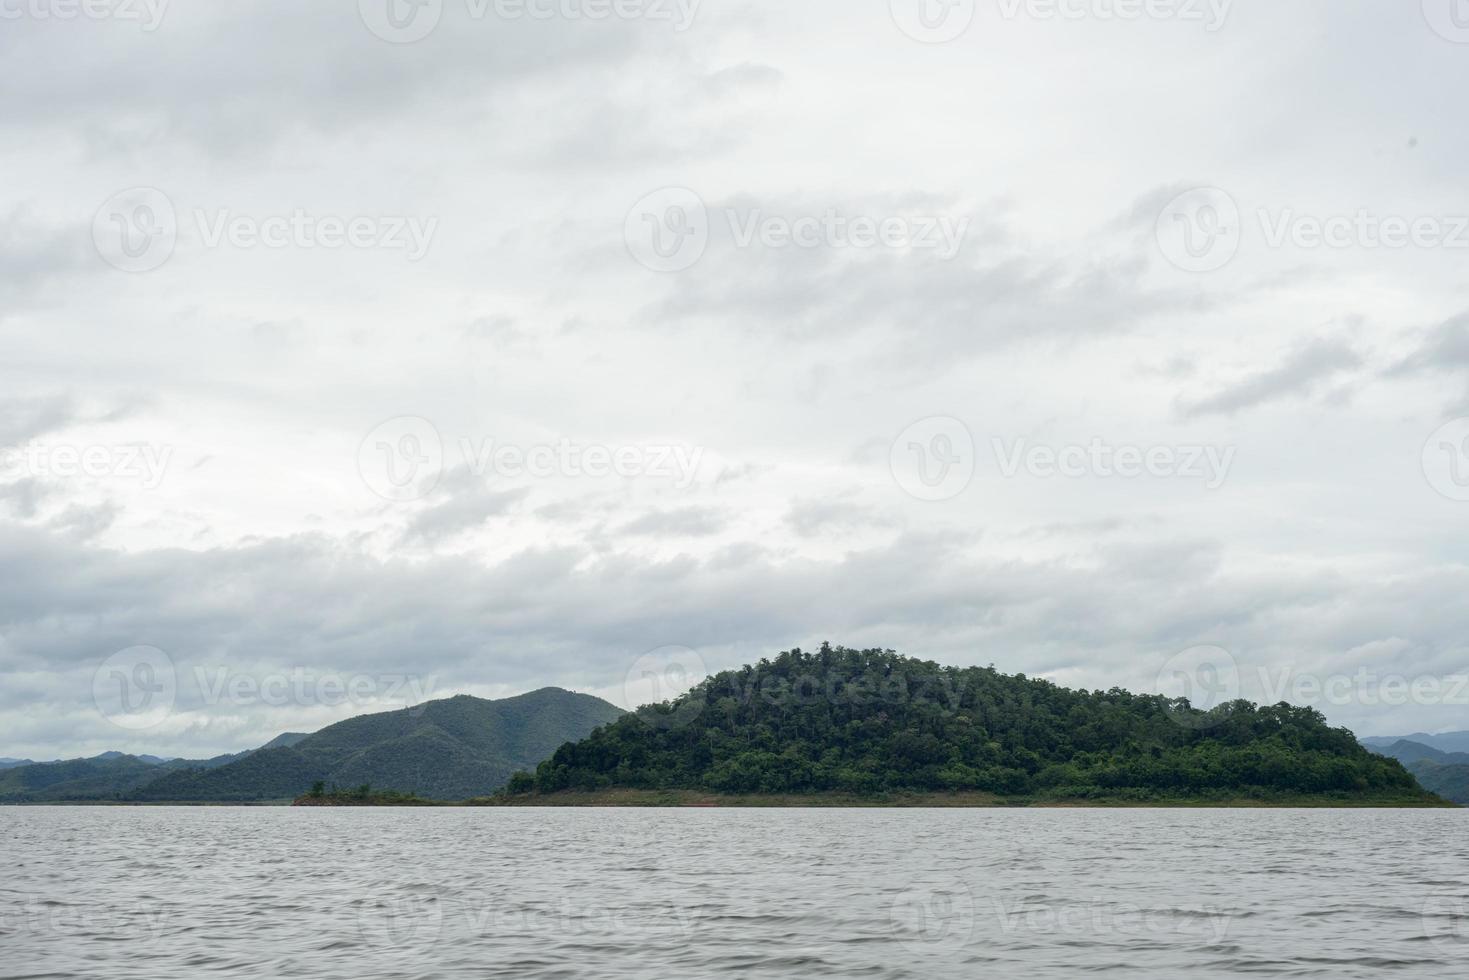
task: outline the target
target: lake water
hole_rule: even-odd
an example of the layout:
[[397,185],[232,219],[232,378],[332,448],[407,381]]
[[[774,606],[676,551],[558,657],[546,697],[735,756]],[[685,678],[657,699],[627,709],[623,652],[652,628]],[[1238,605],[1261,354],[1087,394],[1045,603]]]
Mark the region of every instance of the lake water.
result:
[[0,809],[0,977],[197,978],[712,977],[1070,977],[1106,973],[1126,977],[1462,977],[1469,962],[1469,822],[1465,811],[1209,810],[419,810],[244,808],[9,808]]

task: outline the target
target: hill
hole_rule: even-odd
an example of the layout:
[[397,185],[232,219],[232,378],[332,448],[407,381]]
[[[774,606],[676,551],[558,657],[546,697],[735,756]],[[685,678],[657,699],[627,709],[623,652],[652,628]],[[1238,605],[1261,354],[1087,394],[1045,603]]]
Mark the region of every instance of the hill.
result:
[[879,794],[953,792],[1068,801],[1201,801],[1301,798],[1340,802],[1437,803],[1397,761],[1367,752],[1347,730],[1331,728],[1316,710],[1283,704],[1265,708],[1239,701],[1205,713],[1183,701],[1119,690],[1077,691],[987,667],[946,667],[878,650],[858,651],[824,646],[816,654],[796,650],[709,678],[679,699],[640,710],[558,750],[533,773],[517,773],[510,793],[540,795],[580,791],[695,791],[720,794]]
[[1429,747],[1445,753],[1469,753],[1469,731],[1443,733],[1435,735],[1420,733],[1401,736],[1383,736],[1367,737],[1360,740],[1366,746],[1377,749],[1390,747],[1400,741],[1408,741]]
[[[168,771],[216,768],[244,758],[257,749],[202,760],[166,759],[149,755],[136,756],[114,751],[105,752],[90,758],[38,763],[21,761],[19,765],[0,768],[0,803],[57,801],[67,802],[118,798],[150,783]],[[271,741],[268,746],[293,744],[306,736],[287,732]]]
[[1401,739],[1387,746],[1372,746],[1372,750],[1402,763],[1415,777],[1424,788],[1458,804],[1469,805],[1469,752],[1448,752],[1407,739]]
[[158,765],[134,756],[110,753],[100,757],[24,765],[0,771],[0,802],[64,801],[112,797],[129,791],[157,777],[159,770]]
[[296,798],[318,782],[343,787],[371,785],[374,789],[456,800],[500,789],[514,771],[536,765],[563,743],[581,738],[622,716],[622,710],[595,697],[550,688],[517,697],[493,701],[463,695],[395,711],[361,716],[337,723],[290,745],[266,748],[220,767],[170,772],[124,795],[130,801],[247,801]]

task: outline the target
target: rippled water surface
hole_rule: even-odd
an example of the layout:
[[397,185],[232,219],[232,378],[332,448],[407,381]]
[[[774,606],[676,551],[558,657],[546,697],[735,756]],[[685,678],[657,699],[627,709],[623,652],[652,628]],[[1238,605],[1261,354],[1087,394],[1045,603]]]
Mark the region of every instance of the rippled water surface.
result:
[[1469,973],[1469,847],[1465,811],[1033,810],[407,810],[250,808],[0,808],[0,977],[332,977],[1062,977],[1110,973],[1119,977],[1252,976],[1463,976]]

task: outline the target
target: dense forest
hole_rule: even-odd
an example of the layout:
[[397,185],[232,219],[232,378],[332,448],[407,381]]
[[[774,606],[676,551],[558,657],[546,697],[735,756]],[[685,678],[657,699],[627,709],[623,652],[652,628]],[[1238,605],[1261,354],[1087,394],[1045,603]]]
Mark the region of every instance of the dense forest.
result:
[[533,773],[518,772],[507,789],[512,794],[619,788],[700,790],[718,793],[767,793],[981,791],[1007,796],[1037,795],[1065,799],[1255,796],[1298,794],[1411,798],[1426,795],[1400,763],[1364,749],[1347,729],[1331,728],[1317,710],[1285,704],[1260,707],[1241,700],[1205,713],[1180,700],[1119,690],[1078,691],[988,667],[946,667],[881,651],[824,647],[815,653],[793,650],[751,666],[716,674],[674,701],[641,709],[559,749]]

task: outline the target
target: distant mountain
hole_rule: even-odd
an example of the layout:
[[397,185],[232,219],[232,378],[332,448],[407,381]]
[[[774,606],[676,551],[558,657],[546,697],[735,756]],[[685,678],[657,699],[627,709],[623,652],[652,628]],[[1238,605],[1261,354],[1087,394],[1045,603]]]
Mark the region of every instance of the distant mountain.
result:
[[1183,700],[1120,690],[1070,690],[1041,679],[999,673],[993,668],[944,666],[883,651],[824,647],[814,653],[795,650],[708,678],[674,701],[645,707],[584,739],[561,747],[533,773],[517,773],[507,788],[513,796],[549,795],[567,791],[682,791],[732,795],[940,793],[958,791],[1053,801],[1225,801],[1316,799],[1326,803],[1434,804],[1398,762],[1366,751],[1346,729],[1330,727],[1316,710],[1283,703],[1264,707],[1240,700],[1203,712]]
[[1448,753],[1461,752],[1469,752],[1469,731],[1459,731],[1434,735],[1419,733],[1401,736],[1377,736],[1359,739],[1363,744],[1371,748],[1384,748],[1389,747],[1400,741],[1409,741]]
[[622,710],[596,697],[550,688],[496,702],[463,695],[396,711],[361,716],[340,722],[294,742],[260,749],[240,759],[212,768],[175,769],[125,794],[132,801],[246,801],[293,798],[307,792],[318,781],[343,787],[369,784],[377,790],[407,792],[443,799],[460,799],[487,794],[501,787],[515,770],[534,767],[564,743],[581,739],[625,714]]
[[[166,759],[150,755],[135,756],[111,750],[89,758],[40,763],[19,760],[17,765],[0,767],[0,803],[59,801],[63,802],[117,798],[159,778],[161,773],[176,770],[211,769],[242,759],[257,749],[202,760]],[[268,745],[292,745],[307,736],[288,732],[272,740]]]
[[33,760],[24,759],[0,758],[0,770],[35,764]]
[[106,798],[127,792],[157,777],[159,773],[157,765],[132,756],[109,753],[104,757],[32,764],[0,770],[0,802],[31,802],[47,800],[61,801]]
[[[1424,788],[1456,803],[1469,806],[1469,752],[1447,752],[1431,746],[1407,739],[1400,739],[1387,746],[1369,745],[1370,750],[1402,762]],[[1367,743],[1379,740],[1362,740]]]

